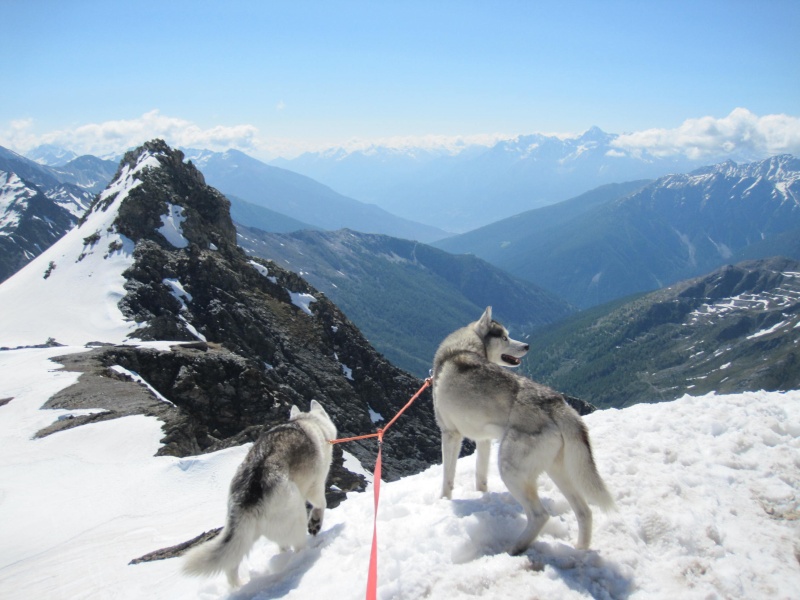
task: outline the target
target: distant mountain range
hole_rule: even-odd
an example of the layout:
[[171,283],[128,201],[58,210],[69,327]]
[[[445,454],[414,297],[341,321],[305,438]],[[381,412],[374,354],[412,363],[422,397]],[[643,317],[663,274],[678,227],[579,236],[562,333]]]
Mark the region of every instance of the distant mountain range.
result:
[[521,135],[486,147],[472,145],[455,151],[416,148],[400,149],[376,146],[363,150],[334,149],[322,152],[307,153],[293,159],[278,159],[270,163],[311,177],[349,196],[374,203],[399,216],[425,222],[446,230],[462,233],[522,212],[566,200],[605,184],[660,177],[667,174],[687,172],[710,163],[714,159],[694,160],[683,157],[662,157],[643,152],[630,152],[616,143],[619,137],[594,127],[578,136]]
[[531,338],[531,350],[523,363],[523,369],[534,378],[600,407],[623,407],[642,402],[670,401],[686,394],[696,395],[761,390],[787,390],[800,388],[800,262],[782,257],[726,266],[708,275],[685,281],[630,301],[621,301],[582,312],[558,324],[540,331]]
[[424,244],[381,235],[361,233],[349,230],[327,231],[303,231],[279,234],[239,227],[239,245],[252,255],[271,260],[285,268],[296,272],[329,297],[353,319],[375,347],[395,364],[421,377],[427,376],[437,346],[448,333],[478,318],[486,306],[493,305],[495,315],[515,333],[531,332],[542,326],[564,318],[575,310],[569,304],[529,282],[518,279],[474,256],[456,256]]
[[795,257],[800,237],[800,159],[785,155],[741,166],[729,161],[684,174],[663,177],[644,186],[641,182],[604,187],[558,205],[526,212],[467,233],[434,244],[452,253],[472,253],[518,277],[532,281],[583,309],[637,292],[653,290],[745,258],[758,258],[783,254]]
[[46,166],[57,167],[62,166],[74,159],[79,157],[76,153],[72,151],[53,144],[43,144],[32,149],[26,153],[26,157],[38,163]]
[[185,154],[203,173],[207,181],[222,192],[320,229],[332,230],[349,228],[367,233],[380,233],[413,240],[430,241],[446,237],[447,233],[443,230],[423,224],[423,219],[414,220],[401,218],[374,204],[368,204],[343,195],[310,178],[288,170],[268,165],[236,150],[229,150],[223,153],[186,149]]

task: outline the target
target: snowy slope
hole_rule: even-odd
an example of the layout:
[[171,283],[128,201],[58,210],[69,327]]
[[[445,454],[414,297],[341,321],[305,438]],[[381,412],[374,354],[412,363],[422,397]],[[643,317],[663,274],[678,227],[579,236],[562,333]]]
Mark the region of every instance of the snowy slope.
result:
[[118,209],[130,190],[140,183],[137,174],[147,167],[160,167],[158,160],[152,154],[143,154],[135,167],[125,166],[117,179],[108,186],[84,221],[0,286],[0,346],[12,347],[43,343],[51,337],[64,344],[81,345],[91,341],[122,342],[135,327],[135,323],[125,320],[117,305],[124,293],[122,272],[132,264],[133,242],[116,232],[114,224]]
[[25,184],[16,174],[0,171],[0,235],[4,235],[9,230],[13,230],[17,225],[20,219],[21,215],[26,209],[29,200],[37,194],[37,190]]
[[[553,517],[527,555],[513,558],[505,553],[523,523],[521,509],[505,491],[493,465],[487,495],[472,492],[474,458],[460,460],[453,502],[438,498],[440,467],[383,486],[379,514],[379,598],[417,599],[502,598],[796,598],[800,588],[798,499],[800,495],[800,392],[684,397],[673,402],[597,412],[587,417],[599,468],[618,503],[618,513],[596,513],[593,550],[575,551],[576,523],[565,501],[545,477],[541,496]],[[355,599],[363,597],[372,531],[373,494],[351,494],[346,502],[327,513],[322,533],[303,552],[275,557],[276,547],[260,542],[241,569],[248,584],[231,595],[223,576],[206,580],[185,578],[178,559],[128,566],[131,559],[190,538],[223,522],[227,485],[247,446],[193,458],[154,457],[162,431],[154,418],[132,417],[86,425],[34,441],[33,433],[67,412],[38,410],[48,397],[76,380],[76,375],[57,370],[49,358],[81,349],[50,348],[0,351],[0,570],[0,597],[7,599],[118,598]],[[392,452],[391,430],[384,451]]]

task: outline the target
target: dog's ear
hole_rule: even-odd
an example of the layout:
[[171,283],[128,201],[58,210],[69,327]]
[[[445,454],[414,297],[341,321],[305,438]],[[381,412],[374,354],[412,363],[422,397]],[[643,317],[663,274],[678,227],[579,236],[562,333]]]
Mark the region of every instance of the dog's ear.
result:
[[312,400],[310,406],[310,412],[317,412],[327,416],[327,413],[321,403],[320,403],[316,400]]
[[294,419],[296,417],[301,414],[301,412],[299,408],[295,405],[294,404],[291,408],[290,413],[290,419]]
[[491,327],[492,319],[492,307],[488,306],[485,310],[480,319],[476,322],[475,329],[479,336],[483,337],[487,335]]

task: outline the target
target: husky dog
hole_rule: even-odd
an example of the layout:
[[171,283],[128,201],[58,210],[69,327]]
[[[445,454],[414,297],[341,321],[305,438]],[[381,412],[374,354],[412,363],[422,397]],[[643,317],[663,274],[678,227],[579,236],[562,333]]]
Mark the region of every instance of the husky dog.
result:
[[578,548],[588,548],[591,542],[592,516],[587,499],[609,510],[615,505],[596,469],[586,427],[577,412],[568,405],[563,395],[502,367],[516,367],[529,348],[528,344],[510,339],[507,330],[492,318],[491,306],[487,308],[479,320],[450,334],[440,345],[435,355],[433,373],[433,395],[435,414],[442,436],[443,484],[442,497],[451,498],[458,455],[463,437],[475,440],[477,447],[476,488],[486,492],[489,456],[492,439],[500,440],[498,461],[501,478],[513,496],[524,508],[528,524],[511,551],[518,555],[527,549],[540,532],[549,517],[538,497],[537,478],[545,471],[565,496],[577,517],[579,529]]
[[[259,437],[236,472],[230,485],[226,525],[217,537],[194,549],[189,553],[183,568],[186,573],[194,575],[209,575],[224,571],[231,586],[239,587],[238,567],[257,539],[262,535],[278,544],[282,552],[291,549],[298,550],[305,547],[307,531],[315,536],[320,531],[326,506],[325,485],[332,459],[332,447],[328,440],[336,438],[336,428],[324,409],[316,400],[312,400],[309,412],[303,413],[296,406],[292,407],[288,423],[274,427]],[[306,511],[306,500],[311,504],[310,515]]]

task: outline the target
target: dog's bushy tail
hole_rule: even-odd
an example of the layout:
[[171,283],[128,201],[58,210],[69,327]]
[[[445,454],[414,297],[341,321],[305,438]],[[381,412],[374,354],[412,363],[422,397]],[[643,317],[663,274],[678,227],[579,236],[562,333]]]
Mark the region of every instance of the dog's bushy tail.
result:
[[[221,572],[225,572],[232,585],[238,584],[238,578],[236,574],[240,563],[252,546],[254,541],[253,536],[254,527],[247,523],[242,523],[241,519],[229,518],[225,526],[218,536],[193,549],[187,554],[183,567],[184,573],[197,576],[206,575],[214,575]],[[245,520],[250,517],[242,516]]]
[[564,451],[564,463],[567,471],[573,475],[573,480],[588,501],[607,511],[614,510],[616,506],[613,498],[607,488],[596,467],[587,428],[576,414],[574,419],[569,419],[569,432],[564,437],[565,442]]

